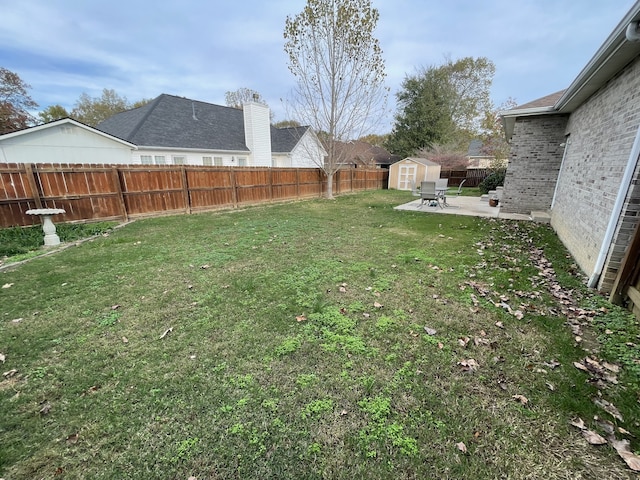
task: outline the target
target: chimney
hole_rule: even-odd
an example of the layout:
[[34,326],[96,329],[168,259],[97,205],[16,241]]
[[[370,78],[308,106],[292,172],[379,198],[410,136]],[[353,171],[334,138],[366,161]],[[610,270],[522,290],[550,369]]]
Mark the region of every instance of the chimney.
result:
[[270,124],[270,114],[269,107],[255,102],[248,102],[243,105],[243,111],[245,135],[245,142],[251,153],[252,160],[251,165],[268,167],[272,165],[271,139]]

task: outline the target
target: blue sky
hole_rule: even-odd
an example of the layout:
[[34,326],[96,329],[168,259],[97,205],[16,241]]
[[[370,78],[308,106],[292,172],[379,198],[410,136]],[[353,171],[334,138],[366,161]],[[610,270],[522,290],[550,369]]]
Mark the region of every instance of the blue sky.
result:
[[[0,65],[16,73],[32,87],[29,93],[42,109],[58,103],[70,110],[83,92],[98,97],[104,88],[112,89],[132,102],[166,93],[224,105],[225,92],[244,87],[258,91],[272,108],[276,121],[286,119],[281,100],[289,94],[294,80],[288,69],[283,47],[283,30],[286,16],[300,13],[306,0],[243,0],[157,0],[153,2],[136,0],[100,2],[85,0],[0,0]],[[384,53],[390,97],[391,112],[378,133],[390,131],[395,107],[394,96],[406,75],[414,74],[419,68],[442,64],[445,58],[488,57],[496,66],[491,98],[497,106],[511,97],[521,104],[568,87],[635,2],[627,0],[371,0],[381,14],[376,33]]]

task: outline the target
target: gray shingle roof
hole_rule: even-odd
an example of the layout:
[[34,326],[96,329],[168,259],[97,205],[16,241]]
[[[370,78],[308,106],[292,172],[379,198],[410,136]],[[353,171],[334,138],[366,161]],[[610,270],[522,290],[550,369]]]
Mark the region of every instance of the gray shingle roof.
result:
[[276,128],[272,126],[271,129],[271,146],[272,152],[277,153],[291,152],[309,128],[305,126],[303,127]]
[[140,146],[235,151],[248,151],[245,141],[243,111],[235,108],[221,106],[170,95],[162,94],[144,106],[117,114],[100,123],[96,128],[106,133]]

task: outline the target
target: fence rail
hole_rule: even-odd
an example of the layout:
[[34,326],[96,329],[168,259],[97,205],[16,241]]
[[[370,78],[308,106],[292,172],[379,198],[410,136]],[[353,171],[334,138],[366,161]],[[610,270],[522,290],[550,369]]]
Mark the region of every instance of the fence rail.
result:
[[[288,168],[177,166],[68,164],[67,164],[0,164],[0,227],[34,225],[40,220],[24,213],[31,208],[64,208],[66,213],[58,217],[59,221],[74,222],[98,220],[119,220],[170,213],[184,213],[238,207],[260,203],[319,197],[326,192],[326,178],[321,170]],[[387,188],[388,170],[340,169],[334,176],[333,190],[336,194],[365,190]]]

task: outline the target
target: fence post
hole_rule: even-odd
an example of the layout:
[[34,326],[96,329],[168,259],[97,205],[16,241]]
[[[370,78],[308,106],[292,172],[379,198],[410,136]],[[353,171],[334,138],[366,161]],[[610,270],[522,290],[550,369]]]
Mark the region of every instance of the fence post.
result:
[[238,204],[237,185],[235,175],[235,171],[233,167],[229,167],[230,177],[230,181],[232,189],[232,199],[234,207],[234,208],[238,208]]
[[126,222],[129,220],[123,193],[120,176],[119,169],[116,167],[112,167],[112,178],[117,194],[120,207],[124,221]]
[[192,213],[190,201],[190,197],[187,177],[186,168],[183,164],[181,167],[181,172],[183,187],[183,196],[185,204],[185,213],[191,214]]
[[33,195],[33,199],[35,204],[35,207],[39,209],[42,208],[42,202],[37,184],[35,180],[35,176],[32,167],[32,163],[26,163],[25,166],[25,171],[27,176],[27,180]]
[[273,201],[273,168],[269,168],[269,184],[270,200]]

